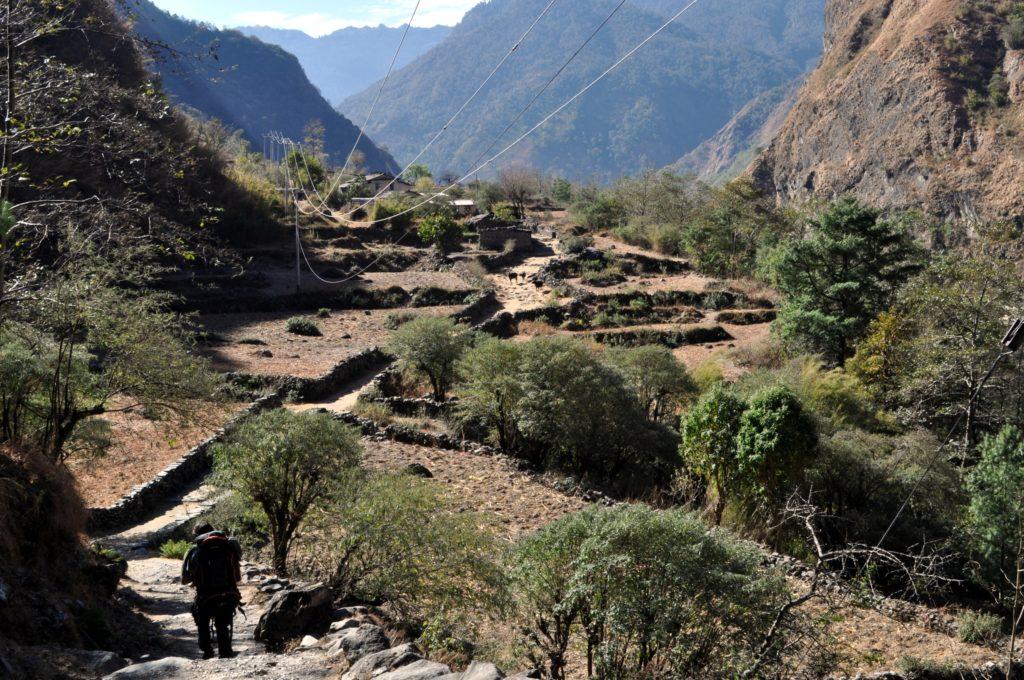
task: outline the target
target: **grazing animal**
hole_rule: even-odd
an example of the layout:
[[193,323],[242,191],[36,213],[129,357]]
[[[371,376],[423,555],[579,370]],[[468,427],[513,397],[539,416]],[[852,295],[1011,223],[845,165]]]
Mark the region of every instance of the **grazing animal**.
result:
[[507,273],[510,283],[516,283],[517,275],[515,272],[509,272]]

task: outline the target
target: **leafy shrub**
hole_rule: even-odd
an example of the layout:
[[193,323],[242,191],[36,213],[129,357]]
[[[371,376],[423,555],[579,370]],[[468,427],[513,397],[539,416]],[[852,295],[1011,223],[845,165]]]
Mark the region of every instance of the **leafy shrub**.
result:
[[648,486],[669,479],[676,464],[670,434],[663,428],[648,424],[638,399],[620,371],[603,362],[592,348],[570,338],[557,337],[535,337],[525,344],[486,339],[468,353],[458,368],[463,379],[458,387],[459,415],[464,425],[484,428],[505,452],[525,459],[538,466],[561,470],[603,481],[613,482],[625,488],[633,484]]
[[746,404],[721,382],[717,382],[683,415],[680,428],[680,453],[685,467],[692,473],[703,479],[710,492],[715,523],[720,525],[726,504],[734,490],[734,485],[739,475],[739,461],[737,455],[737,435]]
[[501,202],[491,205],[491,211],[494,216],[500,220],[510,223],[515,222],[520,219],[514,206],[506,202]]
[[434,245],[443,252],[447,253],[457,248],[464,234],[464,227],[449,216],[443,215],[434,215],[426,218],[421,221],[418,228],[418,235],[421,241]]
[[384,322],[384,327],[389,330],[395,330],[404,324],[418,317],[418,315],[413,312],[394,312],[388,314]]
[[314,528],[304,549],[311,557],[313,576],[330,584],[339,597],[365,601],[384,601],[406,618],[414,618],[449,608],[491,610],[499,604],[504,593],[502,572],[495,558],[499,553],[496,541],[482,516],[460,512],[428,481],[406,475],[365,472],[349,482],[346,492],[336,495],[333,503],[317,511],[311,521]]
[[971,610],[966,610],[958,617],[957,634],[960,641],[970,644],[989,645],[996,643],[1003,637],[1003,620],[998,616],[984,612],[979,612]]
[[168,540],[161,545],[159,549],[159,553],[163,558],[183,560],[193,545],[187,540]]
[[1005,106],[1010,103],[1009,94],[1009,84],[1006,79],[998,70],[992,77],[988,86],[988,101],[991,106],[999,108]]
[[1009,18],[1008,23],[1004,31],[1004,40],[1007,46],[1011,49],[1024,49],[1024,14],[1015,14]]
[[287,320],[286,325],[286,329],[289,333],[302,336],[321,336],[322,334],[318,326],[311,320],[301,317],[292,317]]
[[754,397],[741,419],[736,437],[736,455],[741,486],[765,503],[780,505],[794,486],[808,461],[813,457],[817,444],[815,423],[808,416],[794,394],[787,387],[779,386],[764,391]]
[[411,212],[405,212],[410,208],[403,202],[398,200],[388,199],[377,201],[374,205],[372,213],[372,221],[382,223],[388,223],[394,231],[401,232],[407,231],[412,227],[413,216]]
[[378,402],[359,400],[353,410],[356,415],[366,419],[370,420],[379,425],[391,425],[394,421],[394,412],[387,404]]
[[326,319],[331,317],[331,310],[328,308],[320,308],[317,313],[317,317],[322,319]]
[[593,247],[595,242],[593,238],[589,236],[570,236],[562,237],[559,244],[562,251],[567,254],[572,255],[577,255],[582,253],[589,248]]
[[565,678],[566,651],[577,634],[586,644],[586,657],[593,662],[587,675],[605,678],[668,677],[731,677],[740,673],[757,654],[757,643],[771,624],[773,609],[785,601],[788,592],[780,575],[764,569],[759,551],[720,532],[711,532],[693,515],[677,510],[659,512],[638,504],[609,510],[589,509],[561,519],[521,542],[512,556],[512,590],[534,662],[545,665],[552,678]]
[[446,317],[420,316],[404,324],[391,335],[391,349],[402,365],[426,377],[429,380],[435,400],[444,400],[456,374],[455,366],[473,340],[471,330]]
[[273,565],[278,574],[287,575],[287,562],[293,538],[310,510],[335,492],[359,462],[361,446],[358,432],[325,413],[294,413],[284,409],[261,413],[246,421],[222,443],[216,445],[213,450],[217,483],[261,509],[266,517],[273,546]]

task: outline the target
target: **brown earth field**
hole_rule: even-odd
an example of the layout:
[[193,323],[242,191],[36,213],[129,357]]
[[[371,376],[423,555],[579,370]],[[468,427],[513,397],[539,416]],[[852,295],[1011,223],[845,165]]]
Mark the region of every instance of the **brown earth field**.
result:
[[[461,310],[461,305],[411,309],[357,310],[332,312],[329,318],[317,318],[316,314],[297,315],[287,312],[203,315],[199,321],[205,330],[219,337],[224,341],[203,344],[201,352],[211,360],[215,370],[266,375],[290,375],[298,377],[317,377],[326,373],[343,360],[365,349],[385,344],[390,333],[385,324],[390,316],[398,314],[431,315],[439,316],[453,314]],[[293,316],[301,316],[314,322],[322,332],[322,336],[306,337],[286,332],[286,321]],[[242,344],[240,340],[257,340],[265,344]]]
[[148,419],[137,410],[103,416],[110,426],[111,445],[104,455],[87,458],[71,458],[68,465],[76,479],[78,489],[88,507],[104,507],[114,503],[136,486],[147,482],[192,448],[206,439],[229,419],[230,415],[243,407],[239,404],[213,404],[201,406],[197,415],[187,421],[176,419],[157,421]]

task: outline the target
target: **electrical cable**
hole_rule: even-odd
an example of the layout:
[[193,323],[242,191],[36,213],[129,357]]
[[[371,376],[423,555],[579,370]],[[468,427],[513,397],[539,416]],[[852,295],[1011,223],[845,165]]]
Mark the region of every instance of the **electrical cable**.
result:
[[[673,15],[658,28],[575,94],[551,112],[535,125],[505,147],[436,194],[411,207],[385,219],[362,223],[370,226],[409,214],[443,196],[468,179],[503,156],[591,90],[626,61],[642,49],[701,0],[691,0],[683,8]],[[331,283],[343,283],[356,278],[382,259],[378,258],[348,277]],[[410,228],[395,243],[401,242],[411,232]]]

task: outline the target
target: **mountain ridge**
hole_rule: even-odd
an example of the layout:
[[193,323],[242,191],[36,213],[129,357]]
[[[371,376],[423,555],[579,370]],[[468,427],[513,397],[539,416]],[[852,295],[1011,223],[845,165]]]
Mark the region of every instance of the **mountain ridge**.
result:
[[[605,181],[644,169],[672,164],[715,134],[750,101],[766,91],[804,75],[807,58],[780,57],[757,45],[758,22],[740,22],[748,43],[738,47],[717,41],[715,27],[686,20],[685,15],[589,93],[584,101],[566,110],[508,156],[507,162],[528,164],[572,179]],[[391,105],[368,126],[368,133],[389,147],[400,160],[410,160],[484,77],[542,9],[543,0],[493,0],[473,8],[443,42],[392,76],[384,95]],[[422,160],[434,169],[462,174],[565,59],[604,18],[614,4],[603,2],[556,6],[458,122]],[[625,6],[518,125],[502,141],[507,143],[532,126],[665,22],[665,16],[633,5]],[[823,0],[779,0],[754,12],[736,0],[725,2],[727,13],[754,15],[794,7],[812,15],[823,7]],[[342,103],[341,111],[356,119],[365,114],[376,91],[373,87]],[[810,49],[820,49],[820,32]]]
[[1019,188],[1024,182],[1024,152],[1016,138],[1024,129],[1024,44],[1013,47],[1006,42],[1007,18],[992,8],[946,0],[831,0],[827,6],[826,53],[820,66],[810,75],[779,134],[749,170],[759,187],[785,201],[800,201],[810,197],[827,198],[848,194],[890,210],[918,209],[957,222],[1023,219],[1024,201]]
[[[384,77],[396,48],[401,40],[404,27],[389,27],[382,25],[344,28],[321,37],[313,37],[301,31],[261,26],[243,26],[233,29],[269,44],[278,46],[297,57],[307,76],[332,106],[336,106],[347,97],[356,94]],[[407,65],[450,35],[451,27],[439,25],[427,28],[411,27],[396,63],[397,69]]]
[[[267,44],[236,31],[221,30],[174,16],[159,9],[148,0],[139,0],[131,6],[134,31],[145,39],[170,46],[181,58],[154,58],[150,66],[161,78],[164,88],[174,101],[197,111],[205,117],[216,118],[232,129],[241,129],[250,143],[259,149],[264,134],[277,132],[297,140],[303,140],[305,126],[316,119],[324,126],[324,151],[335,164],[343,162],[359,133],[358,127],[334,109],[308,80],[297,58],[279,47]],[[364,135],[359,145],[368,169],[394,171],[398,169],[395,159]]]

